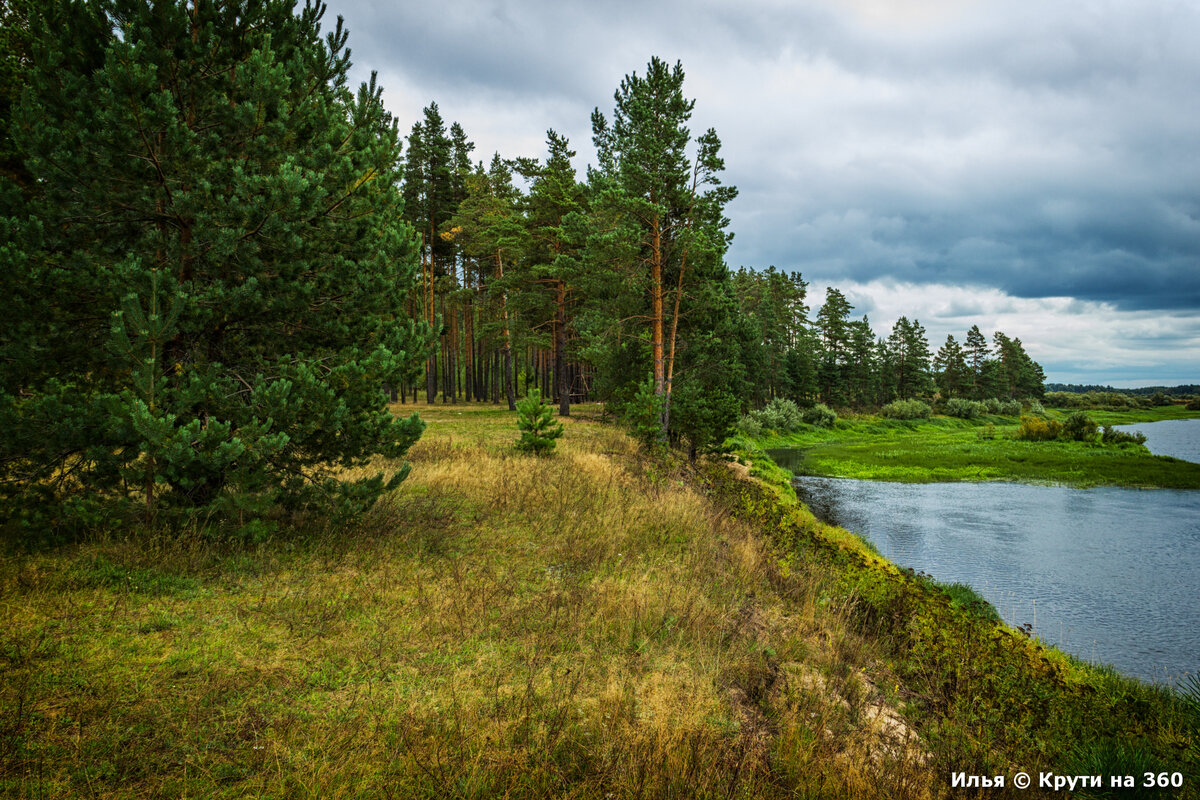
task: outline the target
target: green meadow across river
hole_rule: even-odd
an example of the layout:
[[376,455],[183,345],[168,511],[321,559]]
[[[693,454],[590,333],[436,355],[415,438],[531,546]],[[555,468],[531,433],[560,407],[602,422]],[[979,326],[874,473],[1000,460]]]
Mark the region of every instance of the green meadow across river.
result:
[[[1080,488],[1105,485],[1149,488],[1200,489],[1200,464],[1152,454],[1143,446],[1131,443],[1118,445],[1071,441],[1023,441],[1013,438],[1019,424],[1016,417],[987,416],[971,420],[937,416],[927,420],[895,420],[865,415],[840,418],[832,429],[806,425],[789,434],[766,433],[752,440],[754,448],[768,452],[779,465],[798,475],[922,483],[964,481],[1008,481],[1067,485]],[[1132,411],[1088,411],[1098,425],[1118,425],[1174,419],[1200,419],[1200,412],[1188,411],[1179,405]],[[1064,420],[1070,411],[1049,410],[1047,418]]]

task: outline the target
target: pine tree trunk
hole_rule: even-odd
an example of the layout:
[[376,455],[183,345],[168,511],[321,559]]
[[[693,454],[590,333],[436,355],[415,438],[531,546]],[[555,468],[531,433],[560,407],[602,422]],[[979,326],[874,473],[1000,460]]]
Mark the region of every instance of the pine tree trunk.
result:
[[450,329],[445,359],[446,363],[446,384],[445,393],[450,403],[457,403],[457,395],[455,387],[456,382],[457,362],[457,315],[453,308],[449,309]]
[[508,406],[510,411],[516,411],[514,381],[513,358],[510,344],[506,343],[504,350],[505,370],[505,390]]
[[565,282],[559,280],[557,286],[557,292],[555,338],[555,377],[556,377],[560,416],[569,416],[570,410],[570,385],[566,367],[565,355],[566,345],[566,325],[565,321],[566,289]]
[[491,390],[492,402],[499,405],[500,396],[501,374],[501,349],[497,348],[492,351],[492,386]]
[[473,304],[467,301],[464,307],[464,332],[465,338],[463,351],[465,359],[464,372],[464,388],[465,400],[469,402],[475,399],[473,380],[473,357],[474,343],[473,320]]
[[479,357],[477,361],[479,365],[480,379],[478,387],[480,391],[479,400],[483,402],[487,402],[490,396],[490,355],[484,355],[481,342]]
[[[511,341],[507,303],[507,292],[502,290],[500,294],[501,302],[502,332],[502,347],[504,354],[504,384],[506,397],[510,411],[516,411],[514,388],[513,363],[511,348]],[[502,251],[496,250],[497,279],[502,280],[504,273]]]
[[[435,300],[433,274],[433,251],[431,238],[429,246],[429,257],[428,270],[426,274],[425,297],[426,320],[431,327],[435,321]],[[434,403],[437,392],[437,355],[436,350],[427,359],[426,380],[426,401],[429,405]],[[431,221],[430,227],[432,236],[433,225]]]
[[662,276],[663,262],[661,220],[656,213],[652,226],[651,266],[652,318],[652,348],[654,392],[664,399],[661,421],[660,440],[665,440],[667,428],[669,410],[666,397],[664,353],[663,308],[663,289]]
[[672,400],[673,373],[675,361],[678,324],[687,258],[685,253],[681,262],[677,288],[674,304],[669,343],[669,352],[665,382],[665,394],[663,408],[663,423],[664,431],[669,429],[671,400]]

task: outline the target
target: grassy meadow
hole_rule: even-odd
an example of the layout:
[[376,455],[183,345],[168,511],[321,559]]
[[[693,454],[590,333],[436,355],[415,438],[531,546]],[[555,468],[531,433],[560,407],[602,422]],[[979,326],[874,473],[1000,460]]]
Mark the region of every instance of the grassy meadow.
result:
[[813,796],[923,796],[939,783],[901,717],[894,683],[883,679],[870,645],[845,628],[846,603],[819,599],[809,579],[784,576],[756,529],[714,505],[684,472],[644,458],[629,438],[585,408],[577,409],[553,458],[516,455],[514,415],[487,407],[421,407],[429,428],[411,452],[412,476],[354,529],[307,531],[252,545],[134,531],[45,552],[6,554],[0,566],[0,747],[0,797],[791,797],[800,785]]
[[492,406],[415,406],[430,426],[411,452],[411,477],[353,528],[312,527],[253,543],[216,540],[199,531],[181,535],[135,530],[36,553],[9,548],[0,562],[0,796],[27,798],[497,798],[922,798],[948,795],[952,770],[987,775],[1125,763],[1186,770],[1196,797],[1200,709],[1163,688],[1146,686],[1041,647],[925,578],[903,574],[848,533],[818,523],[794,498],[777,468],[711,461],[695,467],[648,456],[594,408],[576,407],[553,457],[517,455],[514,415]]
[[[1200,489],[1200,464],[1150,454],[1144,447],[1135,444],[1115,445],[1070,441],[1022,441],[1012,438],[1020,421],[1010,417],[986,416],[972,420],[936,416],[928,420],[892,420],[871,416],[841,418],[832,430],[810,426],[791,434],[770,434],[743,444],[755,449],[802,448],[803,454],[782,464],[797,474],[904,482],[1011,481],[1067,485],[1082,488],[1105,485],[1153,488]],[[1087,411],[1099,425],[1118,425],[1167,419],[1200,418],[1200,412],[1190,412],[1177,405],[1139,411]],[[1062,420],[1071,412],[1050,410],[1048,417]]]

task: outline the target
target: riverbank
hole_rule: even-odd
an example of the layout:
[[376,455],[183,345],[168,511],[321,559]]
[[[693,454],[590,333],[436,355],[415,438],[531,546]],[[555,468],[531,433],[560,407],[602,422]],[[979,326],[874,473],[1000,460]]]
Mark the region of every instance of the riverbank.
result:
[[[796,474],[919,483],[962,481],[1015,481],[1086,488],[1100,485],[1146,488],[1200,489],[1200,464],[1151,454],[1145,447],[1131,443],[1119,445],[1069,441],[1021,441],[1014,438],[1020,420],[1011,417],[987,416],[972,420],[938,416],[928,420],[892,420],[866,415],[840,419],[832,429],[806,426],[794,433],[736,437],[732,443],[751,453],[770,451],[777,463]],[[1140,411],[1087,411],[1100,426],[1175,419],[1200,419],[1200,412],[1170,406]],[[1050,419],[1065,419],[1071,410],[1048,410]]]
[[996,623],[981,606],[889,565],[852,534],[820,524],[797,502],[780,472],[715,460],[699,467],[649,457],[593,408],[575,408],[553,458],[515,454],[514,414],[488,406],[419,406],[430,427],[411,452],[412,476],[354,528],[292,531],[261,542],[219,542],[199,532],[174,536],[132,531],[36,553],[8,552],[0,560],[0,796],[184,797],[548,797],[916,798],[948,795],[953,772],[987,776],[1053,770],[1061,774],[1193,770],[1200,714],[1168,691],[1081,664]]

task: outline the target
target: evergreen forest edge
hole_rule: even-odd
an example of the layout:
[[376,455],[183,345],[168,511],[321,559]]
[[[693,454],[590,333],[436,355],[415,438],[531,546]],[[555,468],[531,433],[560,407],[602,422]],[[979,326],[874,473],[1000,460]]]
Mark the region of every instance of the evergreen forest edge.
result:
[[655,59],[620,82],[611,115],[591,115],[597,162],[580,181],[569,142],[551,129],[545,157],[472,161],[473,144],[459,123],[446,124],[433,102],[403,138],[373,79],[354,93],[346,85],[349,57],[342,20],[322,38],[322,6],[256,2],[228,6],[11,0],[4,9],[2,127],[3,292],[10,300],[10,323],[0,344],[0,499],[17,528],[81,529],[135,516],[156,524],[188,519],[255,530],[308,514],[352,517],[405,477],[405,469],[380,470],[350,482],[338,477],[382,454],[395,460],[420,436],[420,418],[394,419],[385,402],[508,402],[535,387],[566,416],[573,401],[601,400],[651,447],[669,444],[695,455],[720,449],[739,418],[777,398],[859,411],[908,400],[1034,400],[1044,394],[1044,374],[1015,336],[973,328],[932,352],[920,322],[904,316],[881,338],[835,287],[813,314],[799,273],[726,268],[724,257],[732,235],[724,210],[737,191],[726,183],[717,132],[692,135],[682,66]]

